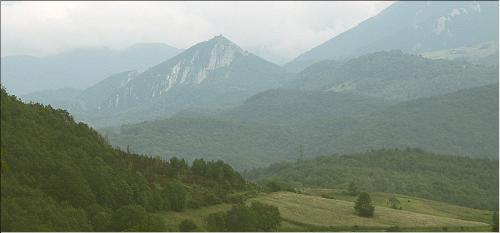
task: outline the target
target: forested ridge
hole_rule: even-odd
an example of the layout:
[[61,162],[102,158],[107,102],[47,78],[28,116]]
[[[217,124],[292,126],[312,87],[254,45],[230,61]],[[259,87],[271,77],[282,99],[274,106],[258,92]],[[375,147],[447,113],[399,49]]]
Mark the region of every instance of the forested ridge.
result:
[[176,229],[166,229],[161,219],[152,213],[159,211],[181,211],[186,208],[195,208],[230,201],[236,195],[250,188],[243,178],[228,165],[221,161],[213,161],[195,160],[191,166],[183,159],[172,158],[165,160],[129,153],[112,148],[96,131],[81,123],[75,123],[72,118],[66,111],[39,104],[23,104],[14,96],[9,96],[2,87],[1,94],[1,158],[2,164],[1,187],[1,231],[163,231]]
[[251,170],[243,173],[248,179],[264,183],[271,181],[285,182],[293,186],[317,187],[349,189],[351,182],[361,191],[397,193],[456,204],[469,207],[494,210],[498,208],[498,160],[476,159],[459,156],[440,155],[416,149],[407,149],[386,149],[374,150],[356,154],[323,156],[311,160],[277,163],[265,168]]

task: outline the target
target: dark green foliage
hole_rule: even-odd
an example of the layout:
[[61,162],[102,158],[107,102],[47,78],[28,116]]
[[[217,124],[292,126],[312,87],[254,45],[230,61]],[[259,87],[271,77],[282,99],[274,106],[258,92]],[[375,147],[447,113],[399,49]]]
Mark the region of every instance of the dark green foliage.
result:
[[191,220],[183,220],[179,225],[179,231],[182,232],[195,232],[197,229],[197,227],[195,223]]
[[274,181],[274,180],[265,183],[263,189],[264,192],[273,192],[286,191],[295,192],[294,188],[289,184],[285,182],[281,181]]
[[402,209],[400,201],[394,196],[392,197],[387,200],[387,204],[388,204],[390,208],[395,209],[401,210]]
[[113,215],[111,221],[111,229],[114,231],[132,231],[136,232],[140,231],[149,232],[155,232],[166,231],[166,227],[162,219],[152,214],[148,214],[142,206],[134,205],[125,206],[117,210]]
[[111,222],[112,215],[108,213],[103,211],[104,212],[99,212],[93,216],[92,215],[91,221],[95,231],[103,232],[104,231],[109,231],[112,229]]
[[[174,118],[122,126],[119,130],[110,128],[102,129],[103,133],[109,136],[114,145],[124,147],[129,143],[133,149],[145,153],[169,156],[175,154],[190,160],[197,157],[212,158],[221,158],[240,170],[266,165],[273,162],[297,160],[300,156],[299,145],[303,145],[304,156],[308,158],[319,155],[326,155],[334,153],[355,153],[373,149],[417,147],[434,153],[498,159],[498,84],[485,86],[463,90],[444,95],[402,102],[379,111],[366,115],[305,121],[295,124],[280,125],[251,122],[237,122],[219,119],[198,119]],[[262,117],[268,116],[263,111]]]
[[148,215],[146,211],[143,207],[136,205],[128,205],[130,206],[125,206],[117,210],[113,215],[111,221],[111,229],[118,231],[130,231],[134,228],[143,224],[147,221]]
[[281,221],[279,210],[275,207],[269,205],[256,202],[253,202],[249,207],[243,204],[234,205],[229,211],[210,214],[206,219],[208,231],[218,231],[241,232],[249,232],[276,231],[280,225]]
[[358,187],[364,191],[371,192],[383,192],[404,194],[434,200],[446,202],[474,208],[495,209],[498,204],[498,160],[476,159],[465,157],[440,155],[427,152],[417,149],[385,149],[356,154],[324,156],[311,160],[273,164],[266,168],[253,170],[246,173],[246,177],[261,183],[272,181],[286,182],[304,186],[332,188],[346,187],[354,178]]
[[206,162],[202,159],[195,159],[192,163],[192,170],[195,175],[204,176],[206,175],[207,170],[207,166]]
[[372,205],[371,200],[371,199],[368,193],[364,192],[361,192],[356,200],[354,208],[356,212],[359,216],[366,217],[371,217],[374,215],[375,207]]
[[226,213],[224,212],[218,212],[220,213],[215,213],[211,214],[206,217],[207,230],[213,232],[221,232],[226,231]]
[[281,191],[281,188],[279,184],[275,181],[270,181],[265,184],[265,186],[269,193],[270,192],[276,192]]
[[160,155],[166,157],[177,155],[190,161],[197,158],[216,159],[221,159],[238,169],[267,165],[270,160],[286,159],[291,154],[297,154],[296,143],[292,140],[295,136],[293,131],[276,126],[262,125],[254,123],[245,123],[215,119],[206,119],[170,118],[135,124],[123,125],[118,128],[107,128],[101,129],[102,134],[108,135],[113,144],[122,148],[129,144],[132,149],[142,153]]
[[265,204],[258,202],[252,202],[251,207],[250,207],[256,214],[256,221],[258,222],[256,231],[262,232],[277,231],[278,227],[280,226],[281,220],[280,214],[278,208]]
[[265,123],[275,125],[283,125],[319,119],[326,119],[338,117],[347,117],[355,115],[367,114],[387,107],[394,102],[382,99],[353,94],[347,94],[330,91],[310,91],[279,89],[275,89],[256,94],[237,107],[231,108],[213,116],[218,118],[242,121]]
[[13,96],[9,96],[2,88],[1,95],[1,156],[2,164],[9,164],[10,170],[2,168],[1,183],[1,231],[120,231],[124,230],[147,231],[166,231],[162,220],[147,212],[176,210],[181,211],[189,200],[201,200],[199,206],[215,204],[226,200],[228,193],[245,191],[247,186],[243,178],[228,165],[220,161],[205,162],[210,174],[195,173],[185,160],[173,158],[168,161],[135,154],[131,154],[112,148],[103,137],[83,123],[75,123],[67,112],[38,104],[23,104]]
[[253,210],[249,208],[244,204],[242,205],[236,205],[226,213],[226,231],[235,232],[252,232],[256,231],[257,219],[256,213],[252,211]]
[[492,220],[492,231],[495,232],[499,232],[499,218],[498,213],[499,212],[495,211],[492,218],[493,222]]
[[177,211],[181,211],[185,208],[186,204],[186,191],[182,183],[178,182],[173,182],[168,185],[165,189],[165,195],[167,198],[169,202],[169,204],[172,210]]

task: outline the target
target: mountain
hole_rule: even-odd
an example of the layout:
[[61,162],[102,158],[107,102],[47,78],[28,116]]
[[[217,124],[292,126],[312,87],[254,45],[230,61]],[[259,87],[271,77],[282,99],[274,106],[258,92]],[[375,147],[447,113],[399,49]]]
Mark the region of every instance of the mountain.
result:
[[197,160],[195,165],[188,165],[185,160],[174,158],[166,160],[125,152],[112,148],[103,137],[83,123],[75,123],[72,118],[66,111],[39,104],[24,104],[15,97],[8,95],[2,87],[1,94],[1,205],[1,231],[177,231],[166,228],[164,219],[158,216],[158,212],[175,211],[180,212],[187,208],[196,208],[228,202],[235,193],[241,194],[248,190],[245,180],[229,166],[221,161],[207,161]]
[[350,153],[373,149],[414,147],[437,153],[462,155],[476,157],[498,159],[498,112],[499,96],[498,82],[490,85],[466,89],[443,95],[424,98],[402,102],[378,112],[364,116],[351,118],[322,120],[305,123],[297,128],[306,135],[303,143],[307,145],[303,148],[309,154]]
[[316,47],[304,53],[285,65],[288,71],[298,72],[316,62],[327,59],[343,60],[359,56],[368,53],[386,50],[398,49],[410,53],[416,53],[453,48],[488,41],[498,41],[498,6],[497,2],[475,1],[399,1],[386,8],[377,15],[364,21],[355,27],[344,32]]
[[9,56],[1,58],[1,71],[2,85],[15,95],[25,95],[34,92],[64,88],[69,88],[84,89],[102,80],[108,76],[115,73],[127,70],[142,70],[174,56],[182,50],[160,43],[151,43],[149,44],[136,44],[123,50],[114,50],[106,48],[98,48],[80,49],[50,56],[44,57],[38,57],[21,55],[17,56]]
[[407,54],[397,50],[370,53],[344,62],[324,61],[313,65],[298,74],[294,80],[287,84],[288,88],[308,90],[319,90],[355,94],[386,99],[396,101],[401,101],[448,93],[466,88],[485,85],[498,82],[498,66],[486,66],[470,64],[460,61],[434,60],[415,55]]
[[66,109],[70,109],[75,104],[73,100],[79,96],[82,92],[82,90],[73,88],[62,88],[60,89],[39,91],[28,94],[21,97],[25,102],[48,103],[52,104],[51,105]]
[[115,74],[91,87],[85,90],[74,100],[79,107],[70,110],[79,119],[90,123],[95,126],[106,126],[137,122],[170,116],[182,110],[193,108],[204,108],[208,109],[234,107],[248,97],[261,91],[279,87],[284,83],[288,81],[291,76],[280,67],[243,50],[238,46],[222,36],[218,36],[207,41],[199,43],[186,50],[174,57],[152,67],[142,72],[126,72]]
[[221,159],[237,169],[241,170],[252,167],[265,166],[271,162],[281,161],[290,159],[290,155],[296,156],[299,147],[294,130],[284,127],[247,122],[241,122],[226,120],[206,118],[171,118],[99,129],[101,133],[108,138],[112,144],[121,148],[130,148],[131,151],[165,157],[178,156],[190,161],[196,158],[213,159]]
[[280,125],[315,120],[362,115],[386,108],[394,102],[379,99],[352,94],[347,94],[328,91],[311,91],[284,89],[275,89],[256,94],[237,107],[230,108],[212,116],[218,118],[252,122],[257,122]]
[[[189,159],[199,158],[222,159],[240,170],[262,166],[274,162],[295,160],[301,156],[300,148],[303,147],[303,156],[308,157],[336,153],[351,153],[374,149],[415,147],[438,153],[460,155],[483,158],[498,159],[498,83],[491,85],[467,89],[443,95],[406,101],[362,115],[339,117],[312,118],[303,121],[299,119],[311,117],[308,112],[300,112],[298,120],[287,123],[277,124],[279,117],[292,118],[285,116],[288,111],[297,112],[291,103],[291,110],[277,108],[273,111],[273,105],[266,100],[262,108],[258,105],[254,109],[246,107],[238,111],[233,119],[221,119],[217,114],[204,118],[174,118],[127,125],[119,127],[102,129],[101,132],[109,138],[111,143],[122,148],[129,146],[133,151],[164,156],[176,155]],[[320,112],[320,106],[311,106],[312,111],[318,111],[318,115],[335,115],[336,108]],[[370,111],[369,107],[365,110],[339,105],[338,109],[357,112]],[[353,103],[364,98],[338,95]],[[326,98],[327,102],[336,99],[335,95],[331,98]],[[364,106],[360,101],[356,107]],[[241,119],[254,121],[242,122]],[[334,100],[332,106],[337,106]]]
[[[435,154],[416,149],[407,149],[401,150],[385,149],[353,154],[323,156],[309,160],[272,164],[266,168],[256,169],[243,174],[250,179],[264,183],[270,181],[313,187],[346,189],[352,181],[359,191],[372,192],[388,192],[409,195],[434,200],[447,202],[469,207],[493,210],[498,210],[498,161],[486,159],[475,159],[464,157]],[[339,193],[329,197],[335,199],[343,194]]]
[[474,64],[493,65],[499,65],[499,41],[491,41],[489,42],[481,43],[468,46],[464,46],[456,48],[435,51],[425,52],[421,54],[424,58],[425,57],[433,59],[438,59],[459,60],[469,62]]

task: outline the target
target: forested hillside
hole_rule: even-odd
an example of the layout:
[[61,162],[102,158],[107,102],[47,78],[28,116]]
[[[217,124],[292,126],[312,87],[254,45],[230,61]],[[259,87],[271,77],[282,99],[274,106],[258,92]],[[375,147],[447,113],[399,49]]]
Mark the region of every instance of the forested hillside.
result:
[[[357,107],[363,106],[361,102],[356,106],[353,96],[329,94],[310,96],[327,97],[317,105],[307,104],[309,96],[302,94],[306,107],[293,107],[293,103],[301,103],[292,96],[271,98],[273,93],[281,94],[281,91],[267,93],[269,99],[279,101],[282,105],[269,100],[260,105],[258,99],[250,100],[240,108],[236,108],[233,117],[254,122],[240,122],[242,121],[208,118],[176,118],[126,125],[116,128],[102,129],[103,134],[107,135],[113,144],[123,148],[130,147],[132,151],[163,156],[177,155],[189,159],[197,157],[212,158],[220,158],[239,169],[266,166],[268,163],[299,159],[301,144],[305,158],[334,153],[347,153],[360,152],[371,149],[416,147],[439,153],[498,159],[498,84],[462,90],[445,95],[406,101],[369,114],[342,118],[328,117],[340,111],[371,111],[375,106],[376,100],[368,100],[373,105],[362,109]],[[341,98],[347,98],[352,105],[344,106],[335,102]],[[316,115],[326,116],[322,119],[299,121]],[[279,117],[285,118],[279,126]],[[279,106],[291,106],[286,109]]]
[[290,159],[290,155],[297,156],[298,147],[295,130],[289,128],[255,123],[205,118],[172,118],[167,119],[120,126],[116,128],[106,128],[100,130],[113,144],[122,148],[129,147],[131,151],[161,156],[171,156],[176,155],[189,160],[199,157],[210,159],[221,159],[238,169],[243,169],[251,167],[265,166],[272,162]]
[[381,148],[395,148],[416,147],[432,152],[498,159],[498,84],[489,85],[457,91],[449,94],[413,100],[399,103],[384,110],[365,116],[353,118],[333,119],[307,122],[297,128],[306,136],[303,141],[307,154],[349,153]]
[[1,231],[166,231],[164,222],[152,213],[159,211],[181,211],[186,208],[195,208],[230,201],[232,193],[244,191],[249,188],[243,178],[228,165],[221,161],[212,161],[196,160],[191,167],[182,159],[163,160],[113,149],[103,137],[83,123],[75,123],[70,115],[65,111],[38,104],[23,104],[14,96],[9,96],[2,87],[1,94],[1,204]]
[[231,108],[213,116],[218,118],[252,122],[256,122],[283,125],[298,123],[306,121],[344,117],[348,117],[367,114],[383,109],[394,103],[383,99],[357,95],[323,91],[309,91],[282,89],[276,89],[263,92],[253,96],[237,107]]
[[481,86],[498,82],[498,66],[482,66],[458,61],[440,60],[433,60],[417,55],[406,54],[398,50],[371,53],[352,59],[340,64],[333,61],[320,63],[312,66],[297,75],[297,78],[289,83],[289,87],[306,90],[321,90],[355,94],[401,101],[444,94],[466,88]]
[[340,188],[348,189],[349,185],[353,181],[358,191],[399,193],[471,207],[494,210],[498,208],[498,162],[493,160],[441,155],[431,153],[416,149],[405,149],[401,150],[389,149],[383,149],[368,152],[348,155],[338,155],[324,156],[310,160],[273,164],[266,168],[252,170],[244,174],[247,178],[261,182],[274,181],[286,182],[296,185],[301,185],[311,187]]

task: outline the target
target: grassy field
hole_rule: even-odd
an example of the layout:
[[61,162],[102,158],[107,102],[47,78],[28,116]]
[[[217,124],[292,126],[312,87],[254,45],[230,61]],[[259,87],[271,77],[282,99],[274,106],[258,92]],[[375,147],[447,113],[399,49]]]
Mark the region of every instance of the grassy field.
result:
[[[391,227],[398,226],[400,231],[489,231],[491,227],[488,223],[491,216],[488,211],[477,210],[403,195],[395,195],[401,201],[402,210],[396,210],[387,207],[386,200],[394,194],[376,193],[371,194],[375,207],[375,216],[371,218],[360,217],[355,214],[353,208],[353,197],[341,194],[338,190],[328,189],[307,189],[303,195],[289,192],[279,192],[268,194],[262,194],[248,201],[258,201],[278,207],[280,211],[283,221],[279,230],[284,231],[385,231]],[[178,225],[182,220],[189,219],[194,221],[201,232],[206,230],[204,219],[208,214],[231,209],[229,203],[196,209],[188,209],[182,212],[163,212],[157,214],[164,218],[169,230],[178,232]],[[320,196],[325,194],[330,198],[324,198]]]
[[283,218],[292,225],[308,227],[310,225],[321,227],[332,230],[384,230],[392,226],[397,226],[403,229],[407,228],[421,231],[430,230],[442,230],[444,226],[449,229],[454,228],[460,229],[461,227],[476,231],[489,230],[489,225],[485,223],[419,213],[403,210],[395,210],[387,207],[376,205],[375,216],[372,218],[365,218],[357,216],[354,212],[353,207],[353,202],[344,200],[322,198],[317,196],[296,194],[288,192],[278,192],[256,198],[256,200],[273,205],[278,207]]
[[[493,213],[491,211],[468,208],[442,202],[429,200],[420,198],[397,194],[378,192],[372,192],[370,195],[374,205],[388,207],[387,200],[392,197],[396,197],[400,201],[402,209],[413,212],[451,218],[488,223],[491,223]],[[328,189],[316,189],[305,189],[303,193],[318,196],[325,195],[326,197],[340,200],[353,201],[357,198],[356,197],[345,194],[344,190]]]

